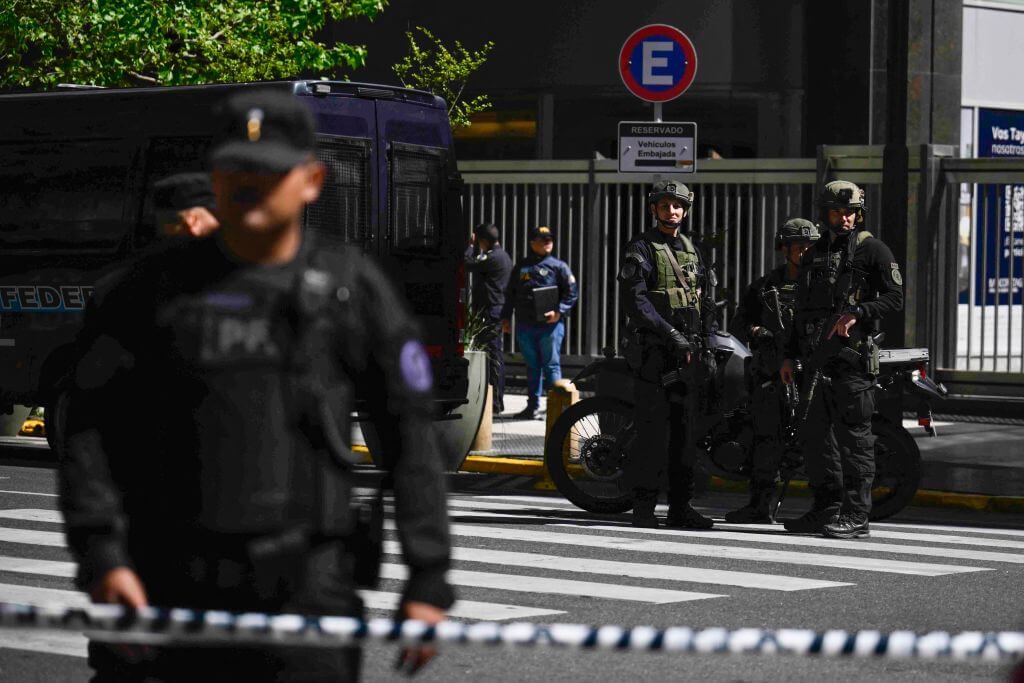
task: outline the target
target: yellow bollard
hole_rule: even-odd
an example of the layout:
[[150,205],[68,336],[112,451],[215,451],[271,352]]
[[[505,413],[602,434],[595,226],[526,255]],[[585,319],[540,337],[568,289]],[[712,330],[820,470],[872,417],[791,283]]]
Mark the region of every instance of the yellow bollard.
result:
[[[579,401],[579,391],[571,381],[566,379],[561,379],[556,381],[547,394],[547,406],[545,436],[545,444],[555,423],[562,413],[572,405]],[[542,478],[533,486],[538,490],[555,490],[556,488],[550,477],[546,464],[544,465]],[[570,435],[570,445],[574,436]]]
[[470,448],[471,452],[488,452],[493,450],[493,441],[492,437],[493,425],[493,387],[488,384],[485,400],[484,410],[481,421],[473,442]]

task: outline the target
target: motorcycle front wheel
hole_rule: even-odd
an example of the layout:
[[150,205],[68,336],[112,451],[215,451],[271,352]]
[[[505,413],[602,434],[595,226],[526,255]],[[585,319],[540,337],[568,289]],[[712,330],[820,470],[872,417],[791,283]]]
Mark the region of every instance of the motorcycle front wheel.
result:
[[922,473],[920,452],[913,438],[902,425],[897,425],[885,419],[875,419],[872,425],[872,430],[876,437],[875,446],[875,466],[876,470],[872,493],[872,509],[869,518],[874,521],[885,519],[899,512],[911,502],[919,487]]
[[625,462],[636,434],[633,418],[633,407],[630,403],[611,397],[592,397],[574,404],[561,414],[553,426],[545,444],[544,460],[551,478],[559,492],[578,507],[594,513],[622,513],[633,508],[632,490],[625,481]]

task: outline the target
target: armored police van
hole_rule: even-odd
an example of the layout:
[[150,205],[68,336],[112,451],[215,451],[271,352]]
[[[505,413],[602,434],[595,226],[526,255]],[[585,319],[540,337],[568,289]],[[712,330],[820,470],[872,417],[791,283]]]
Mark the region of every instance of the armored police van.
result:
[[203,170],[213,135],[211,112],[218,102],[240,89],[271,88],[292,93],[311,109],[317,125],[317,155],[329,171],[321,198],[307,209],[304,220],[308,234],[316,239],[351,244],[378,258],[419,319],[433,367],[439,417],[466,401],[467,368],[459,338],[464,316],[459,296],[464,232],[452,138],[444,101],[432,94],[395,87],[321,81],[107,90],[91,89],[0,96],[0,262],[0,413],[14,404],[51,405],[58,400],[57,383],[70,367],[73,340],[82,323],[84,308],[98,278],[117,268],[156,239],[151,192],[155,181],[178,172]]

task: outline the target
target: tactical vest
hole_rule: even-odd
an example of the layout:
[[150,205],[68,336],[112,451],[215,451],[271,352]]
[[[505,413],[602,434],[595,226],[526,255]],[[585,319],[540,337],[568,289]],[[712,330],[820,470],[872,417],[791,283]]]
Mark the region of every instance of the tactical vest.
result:
[[[348,297],[352,284],[345,279],[351,268],[350,256],[316,251],[298,272],[297,281],[252,288],[207,289],[177,297],[168,322],[171,359],[165,371],[178,378],[188,377],[189,400],[198,402],[195,451],[203,464],[197,479],[200,491],[197,525],[209,531],[234,534],[264,534],[297,527],[326,536],[345,536],[353,529],[350,463],[357,460],[348,447],[349,417],[354,401],[354,386],[350,374],[367,343],[344,332],[358,328]],[[168,385],[179,387],[182,381],[168,377]],[[269,439],[270,446],[256,442]]]
[[761,301],[763,314],[760,316],[761,324],[771,330],[776,337],[787,332],[792,328],[798,280],[787,280],[785,276],[786,266],[784,265],[770,273],[761,292]]
[[[802,327],[799,331],[805,339],[814,337],[816,327],[822,324],[830,315],[848,306],[855,306],[862,300],[866,280],[863,273],[845,267],[846,248],[819,254],[815,249],[812,262],[804,275],[806,291],[795,325]],[[851,247],[854,251],[867,239],[874,236],[868,231],[860,231],[848,238],[855,241]],[[850,334],[863,334],[862,326],[857,325]],[[839,300],[844,293],[848,293],[843,300]]]
[[[666,243],[653,243],[657,281],[655,288],[649,291],[650,299],[658,313],[667,320],[673,320],[675,312],[687,309],[700,310],[699,283],[699,259],[697,251],[691,240],[684,235],[679,235],[685,249],[673,252]],[[674,253],[677,262],[685,277],[681,283],[671,263],[670,253]]]

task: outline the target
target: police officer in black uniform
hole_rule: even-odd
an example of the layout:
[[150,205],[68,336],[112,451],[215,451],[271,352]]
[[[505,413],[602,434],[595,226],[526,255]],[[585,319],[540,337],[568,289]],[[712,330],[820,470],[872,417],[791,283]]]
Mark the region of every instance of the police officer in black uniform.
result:
[[492,223],[482,223],[474,229],[472,242],[465,255],[465,270],[473,275],[471,307],[487,326],[486,346],[488,354],[489,380],[493,388],[493,405],[494,415],[504,412],[504,377],[503,334],[501,326],[501,315],[512,268],[511,258],[499,243],[500,234],[497,226]]
[[[318,197],[325,171],[314,159],[313,119],[301,102],[286,94],[256,91],[233,96],[221,111],[222,134],[212,153],[213,179],[222,226],[212,239],[175,241],[143,257],[108,291],[98,293],[91,304],[68,412],[66,451],[60,466],[60,493],[69,546],[79,565],[77,584],[97,602],[240,611],[362,615],[355,582],[365,579],[373,537],[362,532],[354,504],[348,417],[359,397],[377,426],[394,493],[397,528],[409,574],[401,604],[402,615],[438,623],[454,598],[445,578],[450,553],[442,467],[430,423],[431,368],[412,321],[381,272],[358,252],[315,249],[300,227],[303,207]],[[89,659],[100,681],[175,680],[225,674],[236,680],[350,680],[359,677],[360,655],[357,649],[229,646],[127,650],[92,641]],[[409,669],[424,663],[431,652],[417,648],[403,653]]]
[[680,181],[668,180],[656,183],[648,197],[648,207],[657,225],[628,243],[619,276],[622,287],[622,303],[628,317],[625,355],[634,373],[635,419],[638,435],[627,465],[627,474],[632,478],[634,498],[633,525],[640,527],[658,527],[655,506],[663,478],[667,475],[669,511],[666,524],[677,527],[711,528],[713,521],[694,510],[690,504],[694,489],[693,461],[688,461],[686,439],[693,436],[685,433],[683,404],[671,401],[661,375],[694,361],[694,349],[686,337],[703,334],[702,315],[708,314],[710,277],[700,251],[693,241],[684,220],[693,202],[693,193]]
[[[871,417],[874,411],[874,380],[878,370],[878,353],[872,337],[880,320],[903,309],[902,275],[889,247],[863,228],[865,206],[864,191],[852,182],[837,180],[824,185],[819,201],[822,221],[829,229],[804,255],[798,278],[795,320],[780,378],[786,383],[793,382],[795,358],[801,358],[805,365],[820,365],[823,371],[805,423],[801,425],[805,465],[814,497],[812,509],[802,517],[784,522],[787,532],[818,533],[837,538],[856,538],[869,536],[868,521],[875,468]],[[815,352],[830,341],[828,358],[817,364]]]
[[786,386],[778,379],[792,322],[798,270],[802,256],[811,243],[821,238],[816,225],[807,219],[793,218],[781,225],[775,234],[775,246],[784,256],[785,262],[751,284],[741,300],[734,325],[739,337],[751,346],[753,354],[748,377],[750,388],[750,406],[754,435],[749,502],[746,506],[725,515],[725,521],[732,523],[770,523],[770,504],[776,487],[789,405]]

